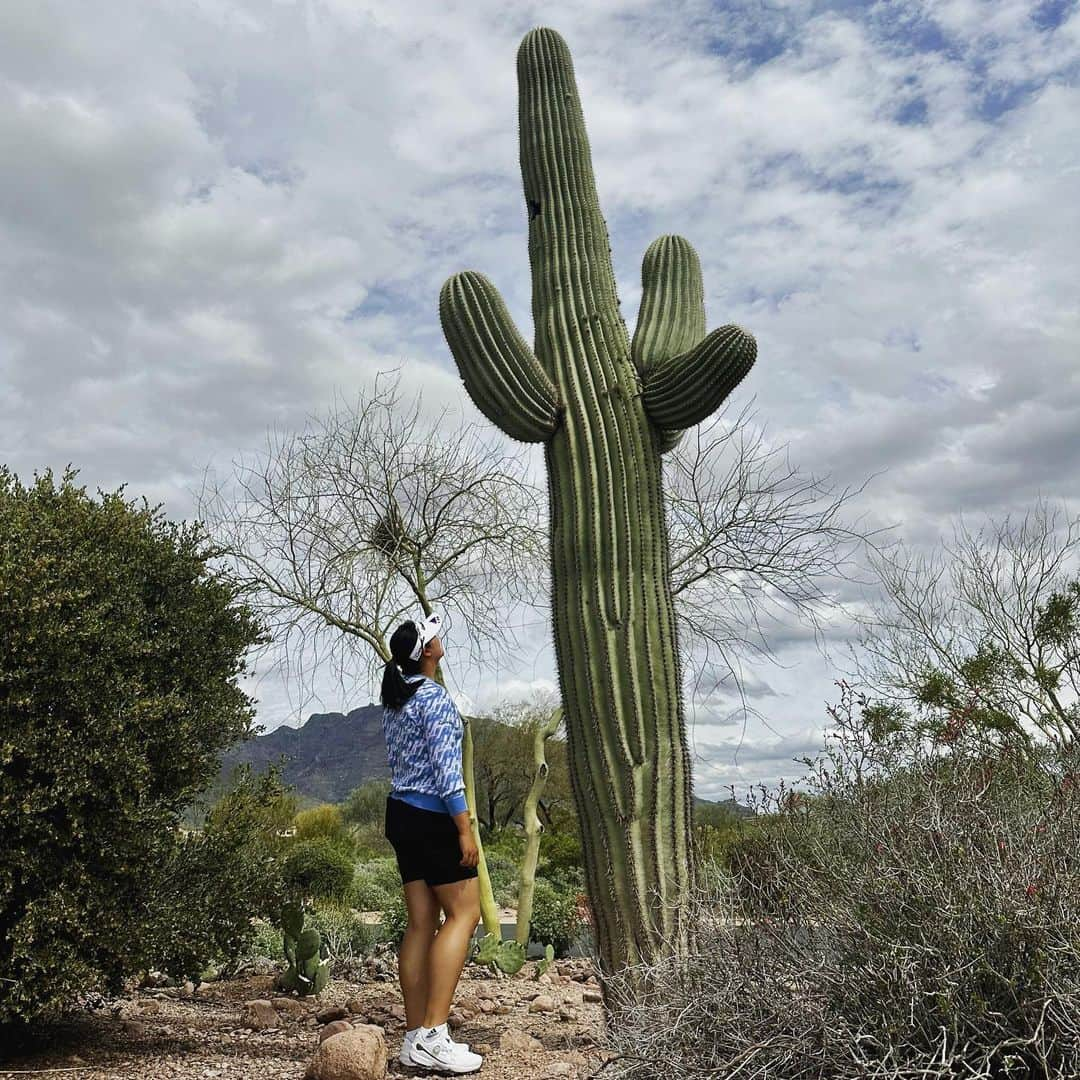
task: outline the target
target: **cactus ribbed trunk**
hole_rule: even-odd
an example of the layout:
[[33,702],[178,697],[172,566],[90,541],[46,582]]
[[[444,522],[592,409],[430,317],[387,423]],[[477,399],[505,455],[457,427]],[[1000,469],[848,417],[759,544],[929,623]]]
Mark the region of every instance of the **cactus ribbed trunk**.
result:
[[678,909],[690,881],[691,770],[685,742],[657,435],[645,412],[627,331],[619,310],[607,229],[599,207],[583,119],[566,46],[553,35],[537,33],[524,41],[518,60],[521,158],[526,200],[530,208],[529,249],[532,271],[535,350],[566,407],[563,422],[546,445],[550,497],[554,632],[573,791],[581,823],[587,881],[599,954],[606,968],[617,968],[685,945]]
[[491,283],[472,271],[448,280],[439,301],[443,327],[469,392],[479,408],[511,437],[545,443],[550,498],[554,633],[574,798],[580,816],[587,882],[602,972],[609,973],[688,950],[688,930],[682,915],[693,872],[691,857],[691,768],[686,742],[662,485],[661,454],[676,442],[681,431],[711,414],[753,365],[754,339],[735,326],[705,334],[700,264],[687,241],[664,236],[648,248],[643,265],[643,300],[632,344],[619,310],[606,226],[599,207],[585,127],[568,47],[558,34],[543,28],[527,34],[518,52],[521,166],[528,214],[536,347],[529,351]]

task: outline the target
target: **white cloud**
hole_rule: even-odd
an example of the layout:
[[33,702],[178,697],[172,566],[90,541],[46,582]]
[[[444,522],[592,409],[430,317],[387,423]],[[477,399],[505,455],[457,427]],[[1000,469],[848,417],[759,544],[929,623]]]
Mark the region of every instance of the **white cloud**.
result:
[[[922,543],[939,534],[952,512],[999,512],[1026,504],[1036,491],[1073,499],[1080,397],[1076,180],[1080,171],[1079,10],[1060,4],[1044,19],[1026,2],[891,0],[887,3],[626,2],[521,4],[320,0],[127,6],[17,1],[0,8],[0,288],[0,458],[21,474],[73,461],[90,489],[125,483],[185,517],[201,472],[260,444],[267,426],[296,427],[334,395],[368,384],[377,370],[403,365],[404,386],[471,413],[437,326],[436,297],[445,276],[468,265],[492,276],[528,336],[530,285],[517,157],[514,53],[521,34],[540,22],[559,28],[573,49],[625,314],[632,328],[642,250],[660,232],[684,233],[702,254],[710,322],[739,321],[758,335],[760,362],[738,395],[753,394],[775,440],[792,440],[795,463],[854,483],[881,469],[859,507]],[[773,725],[796,732],[821,721],[831,673],[796,631],[781,649],[795,676],[757,675],[775,694],[759,702]],[[542,631],[504,671],[460,671],[461,690],[483,704],[551,680],[551,650]],[[271,725],[291,713],[283,689],[264,682],[263,721]]]

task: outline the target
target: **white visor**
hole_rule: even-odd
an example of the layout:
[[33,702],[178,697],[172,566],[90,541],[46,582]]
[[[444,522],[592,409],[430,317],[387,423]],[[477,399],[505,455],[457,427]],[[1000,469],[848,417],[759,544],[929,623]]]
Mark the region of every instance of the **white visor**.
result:
[[443,621],[441,615],[433,613],[421,622],[414,623],[418,632],[417,640],[410,654],[410,660],[418,662],[425,646],[438,635]]

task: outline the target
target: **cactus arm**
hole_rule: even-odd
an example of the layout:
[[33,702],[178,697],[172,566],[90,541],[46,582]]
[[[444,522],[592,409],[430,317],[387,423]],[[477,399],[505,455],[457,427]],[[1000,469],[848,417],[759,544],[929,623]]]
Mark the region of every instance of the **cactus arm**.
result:
[[699,258],[690,243],[680,236],[661,236],[646,249],[642,264],[642,298],[631,348],[633,361],[643,377],[665,361],[689,350],[700,343],[706,334],[703,282]]
[[498,292],[485,276],[467,270],[448,279],[441,292],[439,307],[443,330],[470,397],[482,413],[506,434],[522,442],[544,442],[558,429],[561,410],[555,386],[519,333]]
[[632,357],[645,385],[645,408],[660,430],[660,451],[665,452],[676,446],[685,430],[712,414],[752,366],[757,349],[752,337],[734,327],[725,327],[706,337],[703,282],[699,258],[691,244],[681,236],[658,237],[647,249],[642,261],[642,299],[632,346]]
[[756,357],[756,342],[752,335],[733,324],[713,331],[696,346],[663,362],[649,372],[644,381],[643,399],[646,411],[653,423],[663,431],[690,427],[704,420],[716,410],[750,370]]

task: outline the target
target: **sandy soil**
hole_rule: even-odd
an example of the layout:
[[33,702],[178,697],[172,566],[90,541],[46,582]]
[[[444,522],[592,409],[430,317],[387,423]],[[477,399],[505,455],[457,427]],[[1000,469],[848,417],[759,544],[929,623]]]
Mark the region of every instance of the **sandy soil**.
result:
[[[192,993],[181,988],[133,989],[120,998],[89,1002],[64,1020],[37,1031],[35,1042],[0,1063],[0,1080],[35,1075],[66,1080],[154,1080],[174,1077],[243,1080],[300,1080],[316,1048],[327,1011],[338,1006],[354,1022],[379,1024],[386,1034],[390,1078],[421,1078],[432,1074],[397,1062],[404,1030],[404,1011],[391,956],[351,978],[334,978],[318,999],[305,1000],[294,1018],[279,1010],[280,1026],[258,1031],[245,1026],[245,1001],[282,996],[273,990],[271,974],[205,983]],[[603,1018],[600,1003],[583,999],[597,997],[589,960],[567,960],[537,981],[535,964],[530,962],[515,977],[493,977],[474,967],[467,968],[458,989],[450,1022],[453,1036],[485,1056],[478,1076],[490,1080],[585,1078],[602,1065],[604,1057],[596,1045]],[[543,994],[552,1008],[537,1012],[532,999]]]

